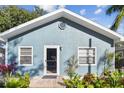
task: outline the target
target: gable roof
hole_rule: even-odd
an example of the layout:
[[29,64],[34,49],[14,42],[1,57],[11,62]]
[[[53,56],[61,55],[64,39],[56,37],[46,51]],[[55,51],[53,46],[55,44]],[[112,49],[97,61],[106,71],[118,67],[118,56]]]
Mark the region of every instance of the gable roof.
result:
[[55,11],[42,16],[34,19],[25,23],[10,29],[0,34],[0,37],[4,40],[6,41],[8,38],[15,36],[31,29],[44,24],[56,19],[60,18],[61,17],[67,18],[68,19],[81,25],[93,30],[93,31],[97,31],[96,32],[104,35],[114,40],[115,41],[120,41],[122,40],[123,42],[124,38],[122,35],[121,35],[113,31],[98,24],[92,21],[81,16],[66,9],[60,9]]

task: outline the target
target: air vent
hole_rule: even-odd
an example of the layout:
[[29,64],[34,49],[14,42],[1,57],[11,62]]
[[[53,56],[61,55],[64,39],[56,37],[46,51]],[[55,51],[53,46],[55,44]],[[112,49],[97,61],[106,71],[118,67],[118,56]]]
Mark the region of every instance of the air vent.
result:
[[58,23],[60,24],[58,25],[61,30],[64,30],[66,28],[66,24],[64,22],[60,22],[62,23]]

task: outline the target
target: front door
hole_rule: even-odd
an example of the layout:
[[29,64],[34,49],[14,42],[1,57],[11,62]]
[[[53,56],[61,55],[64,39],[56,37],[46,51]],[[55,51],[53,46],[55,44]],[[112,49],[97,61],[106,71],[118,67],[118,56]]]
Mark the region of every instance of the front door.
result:
[[45,69],[44,74],[47,75],[58,75],[59,71],[58,72],[59,68],[59,46],[55,46],[54,44],[54,46],[50,45],[46,45],[48,46],[45,46],[44,53],[45,51],[44,58],[44,66],[45,64],[44,68],[45,66],[44,71]]

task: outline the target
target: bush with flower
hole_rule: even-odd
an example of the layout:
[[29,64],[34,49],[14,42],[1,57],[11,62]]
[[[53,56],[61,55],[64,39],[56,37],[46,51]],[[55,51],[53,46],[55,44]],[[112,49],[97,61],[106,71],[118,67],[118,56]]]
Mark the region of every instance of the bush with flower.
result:
[[13,88],[24,88],[29,87],[30,81],[30,77],[29,73],[24,73],[26,74],[22,75],[21,74],[17,72],[17,68],[16,63],[14,63],[12,64],[7,65],[1,64],[0,67],[0,72],[1,76],[0,81],[0,87]]

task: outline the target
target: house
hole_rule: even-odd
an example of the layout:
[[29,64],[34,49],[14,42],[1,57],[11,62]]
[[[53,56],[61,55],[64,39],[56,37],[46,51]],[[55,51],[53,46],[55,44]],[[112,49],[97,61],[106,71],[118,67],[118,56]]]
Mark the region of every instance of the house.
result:
[[[72,12],[66,9],[60,9],[53,12],[40,17],[20,25],[2,33],[0,36],[5,42],[6,43],[5,56],[6,64],[9,64],[13,62],[17,62],[18,64],[19,71],[23,73],[25,72],[29,72],[32,77],[35,76],[55,75],[60,76],[66,76],[65,70],[67,69],[67,65],[66,63],[73,55],[76,56],[77,60],[78,67],[76,71],[78,74],[82,75],[88,72],[89,63],[90,65],[91,72],[99,74],[103,71],[104,67],[105,57],[105,52],[106,50],[110,52],[115,53],[115,43],[124,40],[124,37],[111,30],[104,27],[92,21]],[[114,57],[113,60],[113,65],[112,70],[114,70]]]
[[120,57],[119,62],[116,62],[116,67],[122,69],[123,72],[124,70],[124,41],[120,41],[119,43],[118,41],[115,45],[115,51],[118,55],[119,54]]

